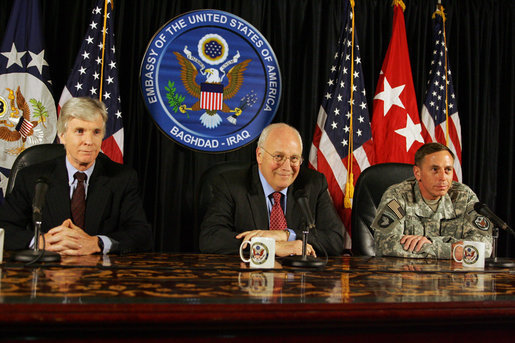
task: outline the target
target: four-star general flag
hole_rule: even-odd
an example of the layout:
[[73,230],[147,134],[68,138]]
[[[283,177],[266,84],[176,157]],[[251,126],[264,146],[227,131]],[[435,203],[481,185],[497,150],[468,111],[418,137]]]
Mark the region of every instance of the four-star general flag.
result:
[[434,43],[433,56],[426,95],[421,114],[421,119],[423,127],[423,135],[426,142],[438,142],[443,144],[450,148],[455,154],[454,167],[454,179],[461,182],[462,181],[461,152],[461,127],[458,112],[457,103],[453,87],[450,68],[448,64],[445,29],[445,16],[443,6],[439,5],[439,9],[433,14],[434,23],[433,30]]
[[51,89],[49,66],[45,58],[45,50],[40,18],[39,0],[14,0],[4,37],[0,46],[0,194],[0,203],[2,203],[13,162],[22,151],[31,146],[43,143],[51,143],[55,140],[57,115],[55,103]]
[[394,0],[394,10],[392,34],[388,49],[385,57],[379,78],[374,99],[372,121],[372,132],[375,148],[375,163],[396,162],[413,164],[415,151],[424,143],[413,83],[406,36],[405,24],[403,11],[404,5],[401,0]]
[[115,56],[113,5],[111,0],[99,0],[92,12],[91,21],[76,59],[73,70],[61,95],[59,103],[59,109],[72,97],[90,97],[97,98],[105,103],[108,113],[108,119],[106,125],[106,133],[102,145],[102,151],[114,161],[123,163],[123,147],[124,141],[117,67]]
[[[359,47],[353,23],[353,8],[347,4],[346,16],[330,72],[326,91],[319,112],[309,158],[310,167],[321,172],[326,176],[330,193],[335,206],[345,225],[350,236],[350,217],[354,185],[361,171],[373,164],[373,148],[369,117],[367,106],[364,80],[359,53]],[[350,249],[350,239],[346,239],[346,249]]]

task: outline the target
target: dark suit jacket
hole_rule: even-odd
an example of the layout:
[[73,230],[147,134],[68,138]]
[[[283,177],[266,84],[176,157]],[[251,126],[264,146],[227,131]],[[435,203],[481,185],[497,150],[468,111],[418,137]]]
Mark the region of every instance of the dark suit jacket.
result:
[[[214,191],[214,198],[207,210],[201,225],[200,240],[200,250],[205,253],[238,254],[241,240],[234,238],[237,234],[245,231],[258,229],[265,230],[269,228],[268,211],[265,197],[258,173],[258,168],[256,164],[251,168],[220,174],[213,183]],[[294,194],[296,189],[303,188],[308,198],[310,208],[315,220],[316,228],[310,232],[308,243],[312,244],[319,256],[323,256],[322,247],[326,250],[329,255],[339,255],[343,252],[344,242],[344,227],[334,208],[327,189],[327,183],[324,174],[302,167],[295,181],[288,189],[287,198],[286,220],[289,228],[294,230],[298,239],[302,239],[302,232],[306,222]]]
[[[93,173],[89,182],[86,202],[85,225],[84,231],[90,235],[104,235],[118,242],[119,246],[114,252],[126,253],[133,251],[149,250],[152,246],[152,234],[150,226],[147,221],[138,192],[138,182],[136,172],[128,167],[114,162],[101,153],[97,158]],[[5,249],[28,249],[31,240],[34,236],[32,221],[32,202],[34,194],[36,180],[43,175],[50,181],[43,210],[42,232],[46,232],[55,227],[61,225],[64,220],[71,218],[70,201],[70,191],[65,160],[65,156],[59,158],[24,168],[18,173],[13,191],[6,197],[4,205],[0,209],[0,227],[5,228]]]

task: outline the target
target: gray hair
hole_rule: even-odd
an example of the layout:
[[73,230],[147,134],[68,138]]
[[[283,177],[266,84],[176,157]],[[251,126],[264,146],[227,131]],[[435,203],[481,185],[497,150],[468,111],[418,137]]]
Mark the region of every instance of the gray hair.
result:
[[269,125],[263,129],[258,140],[258,147],[263,147],[271,131],[277,128],[284,127],[288,128],[294,131],[298,137],[300,144],[302,150],[303,145],[302,144],[302,139],[300,134],[298,130],[295,128],[285,123],[274,123]]
[[65,103],[61,109],[57,123],[57,131],[59,136],[65,133],[67,128],[68,122],[74,118],[87,121],[92,121],[96,120],[97,116],[100,115],[104,124],[104,132],[105,130],[105,124],[107,120],[107,111],[105,105],[99,100],[87,97],[79,97],[75,98],[72,98]]

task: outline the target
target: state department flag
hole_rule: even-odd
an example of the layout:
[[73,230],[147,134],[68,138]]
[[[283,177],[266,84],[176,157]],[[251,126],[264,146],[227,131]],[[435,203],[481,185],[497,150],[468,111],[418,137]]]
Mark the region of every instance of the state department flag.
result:
[[396,162],[414,164],[414,154],[424,143],[415,92],[412,77],[403,11],[404,3],[400,0],[394,0],[394,11],[392,33],[391,38],[378,81],[373,105],[372,126],[372,133],[374,141],[376,163]]
[[461,152],[462,148],[461,141],[461,128],[456,99],[453,87],[450,67],[448,63],[445,30],[445,16],[443,6],[438,5],[439,9],[433,14],[434,23],[433,30],[434,43],[433,56],[431,63],[431,67],[425,101],[422,108],[421,119],[423,127],[423,135],[426,142],[438,142],[447,146],[455,154],[454,167],[454,180],[462,182]]
[[103,101],[107,108],[108,118],[106,125],[106,133],[102,145],[102,151],[114,161],[123,164],[123,147],[124,143],[123,126],[118,78],[118,68],[115,56],[114,22],[113,13],[113,5],[111,0],[99,0],[96,7],[92,11],[90,23],[80,49],[76,58],[73,70],[61,95],[59,103],[59,109],[72,97],[92,97]]
[[[372,138],[368,111],[364,81],[357,37],[353,23],[353,6],[347,3],[345,13],[345,18],[329,76],[325,93],[319,112],[309,158],[310,167],[323,173],[328,181],[328,188],[335,206],[346,227],[348,238],[351,231],[350,223],[353,188],[360,172],[374,163]],[[347,238],[345,249],[350,249],[351,240]]]
[[10,16],[0,48],[0,196],[0,202],[2,204],[12,165],[17,156],[26,149],[34,145],[45,143],[51,143],[55,140],[57,116],[55,102],[52,94],[49,67],[46,60],[39,0],[14,0]]

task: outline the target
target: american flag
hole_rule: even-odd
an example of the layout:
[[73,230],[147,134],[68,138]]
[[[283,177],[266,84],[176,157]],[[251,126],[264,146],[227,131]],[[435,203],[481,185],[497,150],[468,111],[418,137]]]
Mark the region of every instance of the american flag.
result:
[[458,112],[457,103],[453,87],[450,68],[448,64],[445,30],[445,18],[443,10],[443,6],[439,5],[439,9],[434,14],[434,22],[433,31],[434,43],[433,56],[426,95],[421,115],[421,119],[423,126],[423,134],[426,142],[439,142],[449,147],[454,153],[456,157],[454,163],[454,179],[461,182],[462,181],[461,152],[461,127]]
[[392,35],[381,70],[374,99],[372,122],[372,131],[375,147],[375,163],[396,162],[413,164],[415,153],[424,143],[415,92],[412,77],[403,10],[405,6],[401,0],[394,0],[394,9]]
[[106,124],[106,133],[102,145],[102,151],[115,162],[123,163],[123,147],[124,139],[117,66],[115,55],[114,22],[112,0],[99,0],[96,7],[92,11],[91,21],[76,59],[73,70],[61,95],[59,103],[59,110],[70,97],[88,97],[97,98],[105,103],[108,113],[108,120]]
[[[353,34],[353,10],[347,3],[346,19],[343,24],[334,60],[330,68],[330,73],[324,97],[319,112],[309,158],[310,167],[321,172],[326,176],[330,193],[335,206],[346,227],[348,235],[350,236],[350,225],[351,203],[353,187],[361,171],[373,164],[373,148],[370,124],[361,61],[359,54],[359,46],[355,29]],[[350,249],[350,239],[346,239],[346,249]]]
[[40,0],[15,0],[12,6],[11,12],[4,36],[0,46],[0,190],[0,203],[2,203],[12,165],[20,153],[31,146],[43,143],[51,143],[55,140],[57,118],[56,109],[51,87],[49,65],[47,61],[41,20],[40,5]]

